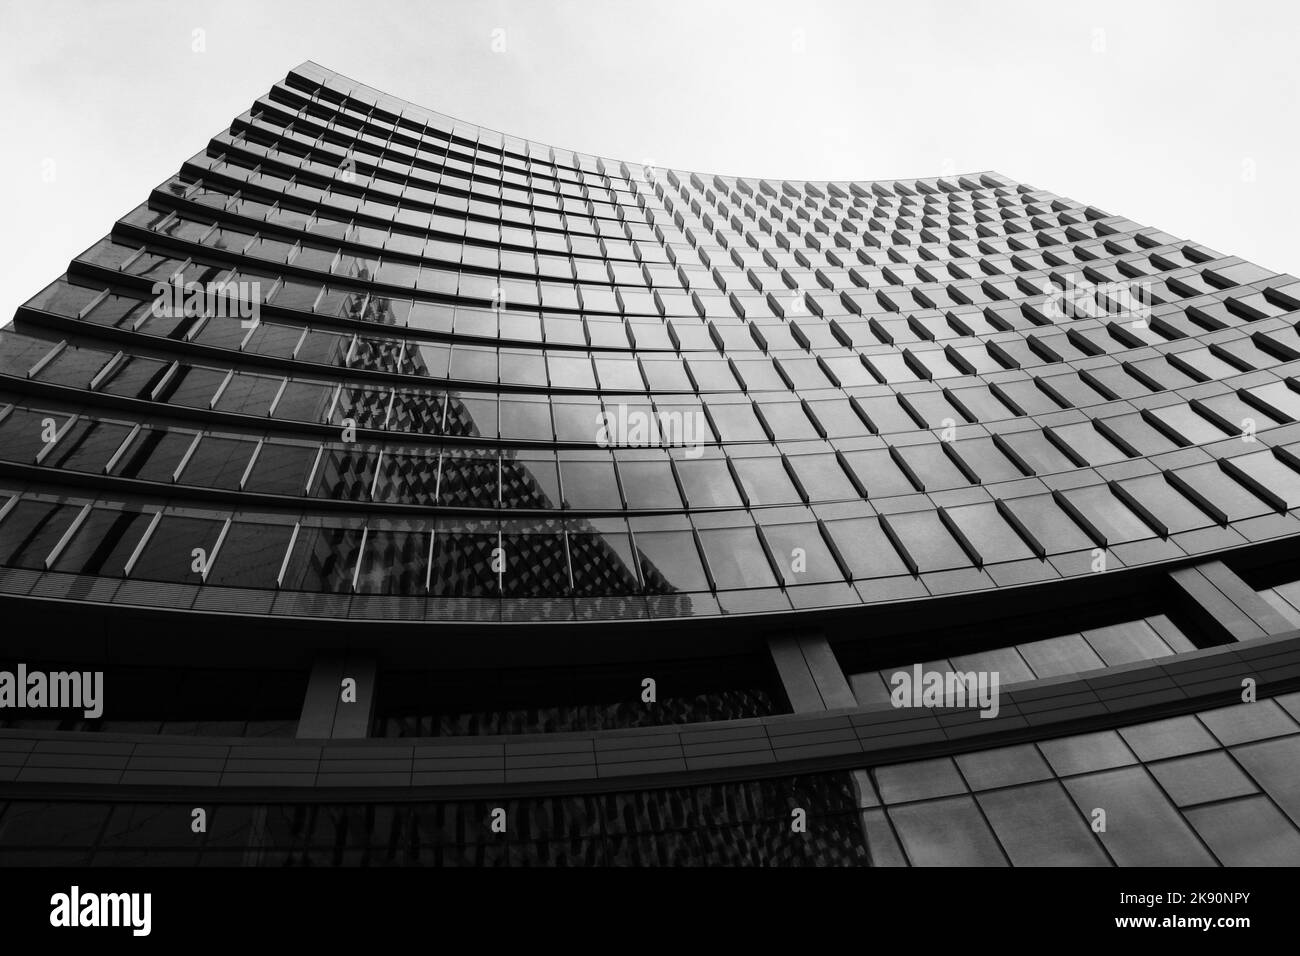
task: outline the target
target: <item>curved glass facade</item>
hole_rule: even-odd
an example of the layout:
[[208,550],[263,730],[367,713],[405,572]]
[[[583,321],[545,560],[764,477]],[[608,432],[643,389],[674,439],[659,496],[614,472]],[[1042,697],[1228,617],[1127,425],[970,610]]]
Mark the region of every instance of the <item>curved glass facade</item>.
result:
[[[661,169],[564,150],[466,125],[307,63],[295,69],[25,305],[0,337],[0,595],[21,615],[57,614],[69,635],[26,635],[6,656],[99,667],[131,692],[94,721],[1,714],[10,736],[127,733],[241,736],[415,738],[617,732],[677,725],[749,726],[814,712],[890,706],[891,675],[910,668],[998,675],[1003,687],[1172,662],[1209,650],[1291,635],[1300,614],[1285,598],[1300,489],[1300,281],[992,172],[904,181],[792,182]],[[360,666],[364,718],[307,732],[314,690]],[[200,688],[222,666],[258,670],[239,708]],[[884,855],[907,863],[945,862],[945,850],[904,834]],[[968,794],[897,813],[953,812],[951,829],[977,817]],[[1052,862],[993,842],[968,862]],[[835,863],[875,860],[866,843],[827,838]],[[162,672],[196,683],[193,694],[162,694]],[[1126,862],[1089,842],[1095,861]],[[610,861],[605,843],[578,860]]]

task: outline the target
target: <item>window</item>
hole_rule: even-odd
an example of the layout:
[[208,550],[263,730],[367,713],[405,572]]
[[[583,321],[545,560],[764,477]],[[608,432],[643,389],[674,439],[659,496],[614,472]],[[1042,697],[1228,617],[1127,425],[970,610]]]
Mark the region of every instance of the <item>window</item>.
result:
[[698,532],[715,584],[719,590],[724,590],[775,586],[776,581],[764,549],[753,527],[706,529]]
[[965,424],[965,417],[947,398],[944,392],[937,391],[920,392],[903,395],[902,399],[909,409],[932,429],[944,429],[946,423],[957,425]]
[[801,498],[784,466],[784,461],[780,456],[760,458],[734,457],[732,463],[740,482],[744,494],[750,506],[756,506],[801,503]]
[[1087,816],[1095,807],[1104,806],[1112,817],[1126,819],[1130,824],[1122,828],[1112,828],[1098,835],[1114,861],[1121,866],[1210,866],[1215,862],[1164,794],[1142,768],[1131,767],[1091,774],[1066,780],[1064,785],[1080,811]]
[[820,437],[805,413],[802,404],[797,402],[759,402],[759,410],[776,441],[786,441],[812,439]]
[[179,479],[181,483],[202,487],[227,490],[237,490],[241,480],[256,447],[256,442],[210,436],[204,436],[190,455]]
[[1055,426],[1045,431],[1054,438],[1059,448],[1066,449],[1071,456],[1076,456],[1089,465],[1095,466],[1107,464],[1126,459],[1128,455],[1109,440],[1089,422],[1062,426]]
[[723,442],[742,442],[763,441],[767,439],[767,435],[759,421],[752,406],[748,403],[741,404],[709,403],[708,407],[710,416],[717,432]]
[[977,797],[980,807],[1014,866],[1061,865],[1084,866],[1106,866],[1110,862],[1060,784],[1053,781],[1024,785],[982,794]]
[[445,435],[494,439],[498,437],[498,401],[495,395],[457,392],[448,394],[443,431]]
[[695,459],[681,457],[676,460],[676,468],[686,495],[688,506],[692,508],[737,507],[743,504],[725,459],[718,455],[706,455]]
[[320,422],[329,406],[334,390],[327,386],[317,383],[289,381],[280,393],[272,411],[272,417],[281,420],[309,422]]
[[302,496],[306,494],[306,482],[319,452],[319,447],[315,445],[295,444],[280,442],[266,442],[258,453],[251,472],[243,490],[256,493],[281,495]]
[[1095,420],[1094,426],[1104,433],[1120,448],[1130,448],[1140,455],[1149,456],[1176,449],[1180,446],[1138,413],[1134,413]]
[[501,546],[498,534],[482,531],[470,531],[454,527],[439,527],[434,534],[433,557],[430,573],[432,594],[446,597],[492,597],[500,594],[500,575],[493,570],[493,551]]
[[929,443],[897,447],[896,452],[913,475],[917,477],[925,490],[932,491],[969,486],[971,482],[949,456],[946,451],[946,444]]
[[142,430],[118,461],[112,473],[121,477],[160,482],[171,482],[174,473],[194,441],[195,434],[191,432],[147,428]]
[[875,516],[826,521],[825,526],[837,552],[844,561],[854,579],[865,580],[907,574],[909,570]]
[[916,489],[909,478],[885,448],[868,450],[844,452],[844,457],[853,475],[868,497],[874,498],[915,493]]
[[580,389],[596,389],[596,382],[591,360],[586,356],[547,352],[546,357],[550,382],[555,383],[563,383],[564,387]]
[[844,576],[815,522],[808,523],[762,526],[762,533],[773,555],[776,566],[785,585],[816,584],[844,581]]
[[118,577],[123,573],[126,563],[152,519],[153,514],[137,511],[120,511],[109,508],[93,508],[59,555],[51,569],[64,572]]
[[1213,520],[1183,495],[1161,475],[1150,475],[1126,480],[1118,485],[1117,494],[1153,528],[1163,536],[1204,528],[1213,524]]
[[430,536],[427,532],[394,531],[371,528],[367,530],[356,577],[356,592],[370,594],[395,594],[406,595],[424,593]]
[[807,404],[829,438],[856,437],[869,434],[869,430],[847,399],[825,399],[811,401]]
[[346,386],[341,389],[333,410],[332,423],[336,425],[353,424],[358,428],[375,429],[383,429],[388,412],[390,393],[387,389],[380,388],[350,387]]
[[[49,418],[55,421],[57,430],[62,431],[67,425],[68,419],[64,414],[54,415],[27,409],[15,409],[0,421],[0,453],[5,459],[30,464],[46,446],[45,436],[46,432],[45,420]],[[72,437],[70,433],[64,436],[63,442]]]
[[653,358],[643,355],[640,361],[650,390],[656,393],[679,391],[690,391],[694,388],[687,374],[685,364],[679,358]]
[[435,452],[419,449],[408,451],[396,449],[384,452],[380,458],[372,497],[374,501],[429,506],[434,505],[438,476],[438,459]]
[[971,561],[957,541],[942,522],[937,512],[925,511],[887,516],[885,520],[912,561],[918,573],[949,570],[971,566]]
[[561,496],[555,454],[547,451],[529,452],[518,452],[509,449],[503,453],[501,460],[502,507],[518,508],[557,509],[561,507]]
[[695,543],[694,535],[689,531],[635,531],[635,538],[642,579],[647,593],[658,594],[709,590],[709,585]]
[[[132,579],[197,584],[202,582],[203,563],[212,558],[224,521],[214,518],[191,517],[179,515],[164,515],[158,521],[129,573]],[[202,555],[195,555],[195,549],[202,549]]]
[[237,373],[228,382],[215,406],[217,410],[257,416],[265,416],[280,389],[283,378]]
[[450,377],[457,380],[495,383],[498,379],[497,357],[495,349],[457,345],[453,347],[450,369]]
[[227,372],[221,370],[181,365],[169,379],[158,394],[156,401],[201,408],[208,408],[216,390],[226,378]]
[[620,525],[616,531],[613,525],[604,530],[577,530],[568,532],[568,545],[575,595],[589,597],[637,593],[639,586],[636,570],[637,563],[626,531]]
[[738,391],[739,387],[726,359],[690,357],[686,362],[697,389],[702,392],[723,392]]
[[369,499],[378,460],[378,452],[344,446],[338,449],[326,449],[320,457],[316,472],[314,496],[326,499],[360,501]]
[[1017,479],[1023,477],[1023,473],[1016,465],[997,445],[990,437],[960,437],[951,443],[950,447],[981,483],[986,484]]
[[986,563],[1020,560],[1034,557],[1033,552],[1004,518],[993,503],[988,502],[947,508],[945,514],[962,536]]
[[571,589],[569,576],[565,536],[556,528],[548,530],[533,530],[510,533],[503,531],[501,544],[505,569],[500,578],[503,596],[517,598],[548,598],[566,595]]
[[879,397],[875,398],[860,398],[856,400],[870,422],[875,433],[889,433],[914,430],[919,427],[895,397]]
[[1145,414],[1149,421],[1179,444],[1186,445],[1202,444],[1221,440],[1228,434],[1195,412],[1190,405],[1180,404],[1147,411]]
[[566,507],[577,510],[614,510],[622,508],[622,502],[612,460],[606,456],[598,458],[583,458],[569,457],[561,451],[559,463]]
[[117,395],[133,398],[147,398],[157,384],[169,363],[154,359],[133,356],[118,364],[107,381],[100,386],[100,390],[108,394]]
[[443,506],[492,509],[496,507],[499,500],[499,464],[496,455],[457,449],[444,451],[442,457],[438,485],[438,504]]
[[0,523],[0,565],[37,570],[44,570],[46,559],[81,510],[79,505],[29,500],[19,500]]
[[1215,463],[1208,463],[1167,473],[1175,486],[1220,523],[1229,523],[1269,513],[1272,508],[1225,472]]
[[393,396],[388,418],[387,426],[390,430],[422,434],[440,434],[442,430],[444,410],[446,399],[445,393],[420,390],[396,390]]
[[1279,510],[1287,510],[1300,506],[1300,474],[1270,451],[1262,451],[1225,460],[1224,464],[1236,479]]
[[545,358],[541,352],[518,349],[502,349],[500,353],[500,379],[503,384],[518,385],[544,386],[548,384]]
[[90,381],[112,356],[112,352],[73,346],[66,346],[33,377],[39,381],[81,389],[88,388]]
[[918,866],[1002,866],[1007,864],[996,840],[971,796],[961,796],[889,808],[888,813],[912,864]]
[[293,526],[288,524],[272,524],[243,520],[233,520],[227,531],[207,576],[206,583],[210,585],[262,588],[273,588],[292,535]]
[[596,357],[595,362],[596,370],[601,388],[608,391],[643,391],[645,387],[636,360],[629,358]]
[[811,502],[831,501],[858,498],[858,492],[840,465],[838,457],[832,454],[793,455],[786,459],[798,482]]
[[619,473],[628,509],[674,510],[683,507],[668,457],[651,457],[632,451],[616,452]]
[[330,527],[301,527],[297,535],[292,554],[285,569],[282,585],[285,589],[318,592],[345,592],[351,589],[353,572],[362,538],[362,530],[358,528]]
[[1057,503],[1051,495],[1036,495],[1014,499],[1006,499],[1002,503],[1006,511],[1036,547],[1046,554],[1057,554],[1080,550],[1091,550],[1097,545],[1073,519]]
[[1024,432],[999,434],[995,439],[1001,448],[1023,465],[1028,473],[1040,475],[1072,470],[1076,467],[1073,461],[1048,440],[1041,431],[1036,429]]

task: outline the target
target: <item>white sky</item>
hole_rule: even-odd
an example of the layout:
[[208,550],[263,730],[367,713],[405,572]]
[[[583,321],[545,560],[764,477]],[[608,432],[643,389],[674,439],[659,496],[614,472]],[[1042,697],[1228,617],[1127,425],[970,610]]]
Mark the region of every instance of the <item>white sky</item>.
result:
[[[1300,272],[1295,236],[1300,194],[1294,185],[1298,140],[1300,5],[1289,0],[1076,2],[774,2],[690,0],[427,0],[420,2],[301,0],[0,0],[0,93],[4,130],[0,161],[0,323],[51,279],[293,66],[308,58],[387,92],[480,125],[551,144],[611,157],[724,174],[815,179],[906,178],[990,169],[1278,270]],[[505,52],[492,51],[495,30],[504,30]],[[193,51],[195,29],[204,31],[205,51]]]

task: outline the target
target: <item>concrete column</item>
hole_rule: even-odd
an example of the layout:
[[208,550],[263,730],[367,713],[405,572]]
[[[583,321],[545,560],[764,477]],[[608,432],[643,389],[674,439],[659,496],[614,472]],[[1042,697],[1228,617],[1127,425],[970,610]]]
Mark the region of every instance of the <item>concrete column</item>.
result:
[[794,712],[799,713],[856,707],[857,703],[847,680],[826,638],[817,632],[778,637],[769,640],[769,649],[786,693]]
[[296,736],[300,738],[321,739],[339,738],[354,739],[368,736],[374,710],[376,664],[373,658],[353,653],[321,656],[314,662],[305,696]]
[[1211,561],[1172,571],[1170,577],[1195,617],[1224,643],[1247,640],[1286,632],[1296,629],[1276,609],[1221,561]]

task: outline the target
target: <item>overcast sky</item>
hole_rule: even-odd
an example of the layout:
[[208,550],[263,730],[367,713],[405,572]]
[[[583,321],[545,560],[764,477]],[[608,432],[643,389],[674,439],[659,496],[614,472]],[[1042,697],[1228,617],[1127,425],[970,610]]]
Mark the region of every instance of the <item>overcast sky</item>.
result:
[[135,0],[0,0],[0,83],[5,129],[0,157],[0,321],[53,278],[293,66],[308,59],[387,92],[479,125],[598,155],[716,173],[798,179],[908,178],[990,169],[1281,271],[1300,272],[1295,234],[1300,195],[1294,184],[1300,132],[1299,4],[1292,2],[957,2],[711,2],[707,0],[507,0],[343,3],[326,0]]

